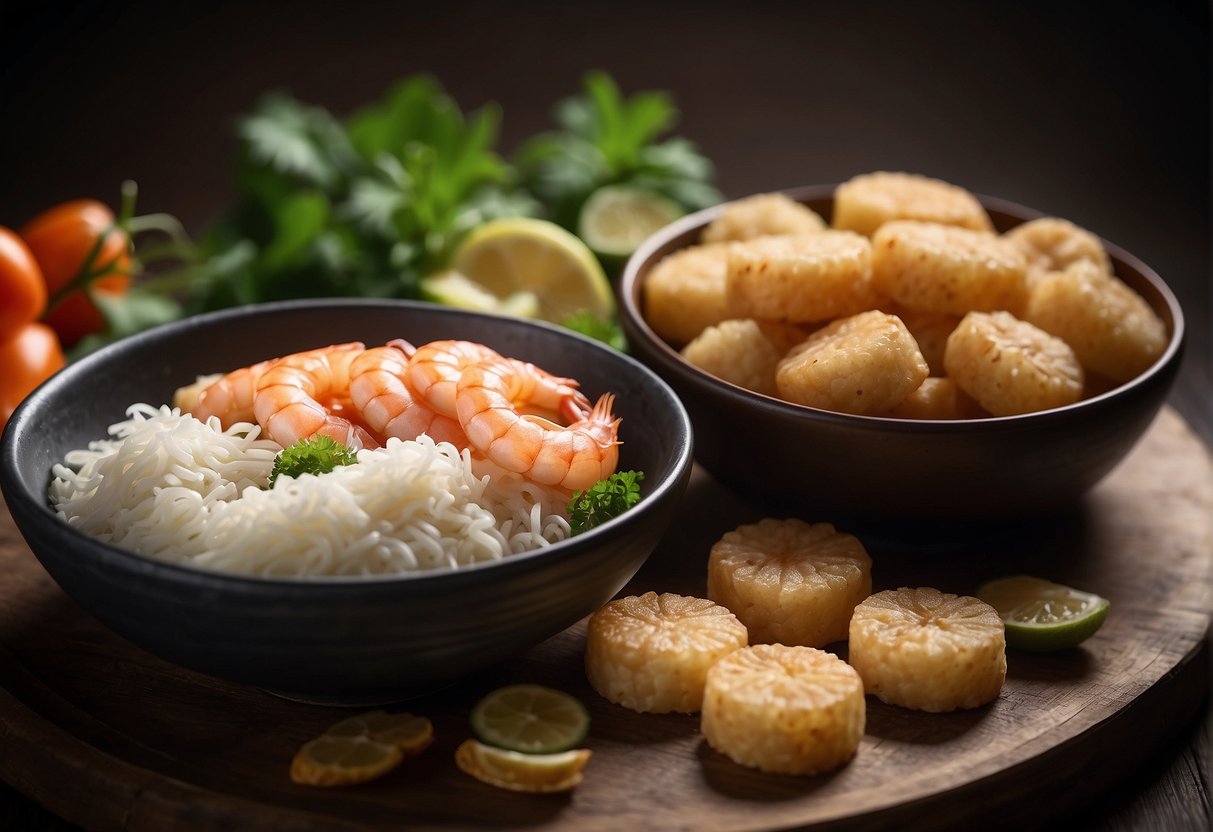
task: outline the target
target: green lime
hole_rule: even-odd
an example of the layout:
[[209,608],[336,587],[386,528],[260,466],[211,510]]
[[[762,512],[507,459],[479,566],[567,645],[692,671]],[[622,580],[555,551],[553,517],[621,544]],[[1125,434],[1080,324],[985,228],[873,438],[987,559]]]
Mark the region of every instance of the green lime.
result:
[[583,741],[588,733],[589,715],[583,704],[576,698],[561,691],[537,685],[513,685],[495,690],[480,700],[471,712],[470,719],[473,731],[482,742],[499,748],[530,754],[550,754],[571,749]]
[[1096,632],[1105,620],[1110,606],[1109,601],[1097,595],[1031,576],[1019,575],[991,581],[978,590],[977,597],[994,607],[1004,620],[1007,644],[1018,649],[1041,652],[1067,649],[1078,645]]
[[653,233],[682,216],[683,211],[679,205],[661,194],[627,185],[607,185],[593,192],[583,205],[578,221],[578,235],[598,254],[616,258],[627,258]]
[[519,291],[505,297],[499,297],[488,291],[481,285],[472,281],[465,276],[453,270],[444,272],[424,278],[420,281],[420,292],[423,299],[453,307],[523,317],[538,317],[540,310],[539,300],[532,291]]
[[574,235],[551,222],[529,218],[504,218],[490,221],[472,230],[459,246],[453,258],[453,269],[488,295],[502,300],[525,292],[533,296],[538,306],[535,316],[547,321],[559,323],[580,312],[589,312],[599,317],[610,318],[614,314],[615,304],[612,287],[595,256],[583,242]]

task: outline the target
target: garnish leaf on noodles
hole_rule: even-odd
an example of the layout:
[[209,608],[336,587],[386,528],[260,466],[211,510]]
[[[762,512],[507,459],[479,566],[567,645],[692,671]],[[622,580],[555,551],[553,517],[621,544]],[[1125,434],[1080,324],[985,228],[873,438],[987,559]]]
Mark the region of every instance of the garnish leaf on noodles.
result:
[[612,474],[609,478],[599,481],[588,489],[575,491],[568,507],[572,534],[579,534],[603,523],[623,513],[637,503],[641,497],[639,483],[645,478],[642,471],[624,471]]
[[332,472],[336,467],[356,463],[356,454],[352,449],[325,436],[320,436],[313,439],[304,439],[283,450],[275,460],[268,486],[272,487],[279,476],[288,476],[293,478],[305,473],[318,474]]

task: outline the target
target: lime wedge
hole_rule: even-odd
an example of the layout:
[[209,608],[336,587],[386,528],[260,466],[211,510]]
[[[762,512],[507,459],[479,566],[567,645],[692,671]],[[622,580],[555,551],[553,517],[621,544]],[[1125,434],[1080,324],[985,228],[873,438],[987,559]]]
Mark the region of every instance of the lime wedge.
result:
[[977,597],[994,607],[1004,620],[1007,644],[1018,649],[1041,652],[1065,649],[1076,646],[1094,634],[1104,622],[1110,607],[1109,601],[1097,595],[1034,577],[1019,575],[991,581],[978,590]]
[[536,317],[557,323],[585,310],[605,319],[614,315],[615,304],[612,287],[595,256],[583,242],[571,233],[551,222],[529,218],[504,218],[490,221],[472,230],[460,245],[454,255],[452,267],[468,281],[495,298],[506,299],[523,292],[533,294],[538,306]]
[[594,252],[611,257],[628,257],[653,233],[681,216],[684,212],[677,203],[655,192],[624,185],[608,185],[593,192],[584,204],[579,217],[578,234]]
[[528,291],[519,291],[505,297],[499,297],[457,271],[449,270],[422,279],[420,283],[421,297],[426,300],[457,308],[522,317],[539,317],[540,305],[535,293]]
[[588,712],[580,701],[566,693],[538,685],[513,685],[495,690],[480,700],[471,712],[470,719],[473,731],[482,742],[500,748],[528,754],[550,754],[571,749],[585,739],[589,726]]

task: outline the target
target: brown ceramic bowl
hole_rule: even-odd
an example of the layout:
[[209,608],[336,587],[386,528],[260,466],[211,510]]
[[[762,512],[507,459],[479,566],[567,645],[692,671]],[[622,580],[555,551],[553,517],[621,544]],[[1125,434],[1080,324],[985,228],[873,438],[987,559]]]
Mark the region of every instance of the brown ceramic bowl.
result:
[[[852,517],[889,519],[982,520],[1059,509],[1073,503],[1114,468],[1141,437],[1164,402],[1180,365],[1184,331],[1183,314],[1174,294],[1154,271],[1129,253],[1105,242],[1118,276],[1140,293],[1164,320],[1170,337],[1165,352],[1150,368],[1130,382],[1067,407],[1020,416],[933,422],[842,414],[790,403],[726,383],[684,361],[675,347],[662,340],[644,320],[642,287],[651,268],[667,254],[697,242],[701,231],[722,209],[718,206],[686,217],[657,232],[629,259],[620,284],[622,322],[634,354],[672,385],[689,411],[695,431],[695,459],[723,483],[770,506],[821,519]],[[998,230],[1003,231],[1042,213],[999,199],[979,196]],[[834,184],[793,189],[785,193],[831,219]]]

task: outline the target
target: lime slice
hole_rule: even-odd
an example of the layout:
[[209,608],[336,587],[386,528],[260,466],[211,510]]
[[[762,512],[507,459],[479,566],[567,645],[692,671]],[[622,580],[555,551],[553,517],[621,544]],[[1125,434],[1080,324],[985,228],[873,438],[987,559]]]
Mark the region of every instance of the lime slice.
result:
[[420,285],[421,297],[426,300],[457,308],[522,317],[537,317],[540,312],[539,300],[532,291],[519,291],[505,297],[498,297],[464,275],[451,270],[421,279]]
[[994,607],[1004,620],[1007,645],[1029,651],[1052,651],[1074,647],[1093,635],[1104,622],[1110,606],[1109,601],[1097,595],[1034,577],[1019,575],[991,581],[978,590],[977,597]]
[[537,317],[557,324],[579,312],[587,311],[604,318],[613,317],[615,305],[612,287],[595,256],[579,238],[553,223],[531,218],[503,218],[486,223],[476,228],[463,240],[453,258],[452,268],[492,297],[504,299],[525,291],[532,294],[538,303]]
[[489,746],[469,738],[456,749],[455,760],[460,769],[485,783],[514,791],[543,793],[564,791],[574,788],[582,779],[582,773],[591,755],[589,750],[581,749],[552,754],[525,754]]
[[613,257],[625,257],[632,254],[650,235],[684,214],[681,207],[670,199],[648,190],[622,185],[608,185],[592,193],[583,206],[579,217],[578,234],[596,253]]
[[528,754],[549,754],[573,748],[585,739],[589,726],[588,712],[580,701],[564,692],[537,685],[513,685],[495,690],[480,700],[471,712],[470,719],[473,730],[480,740],[492,746]]

